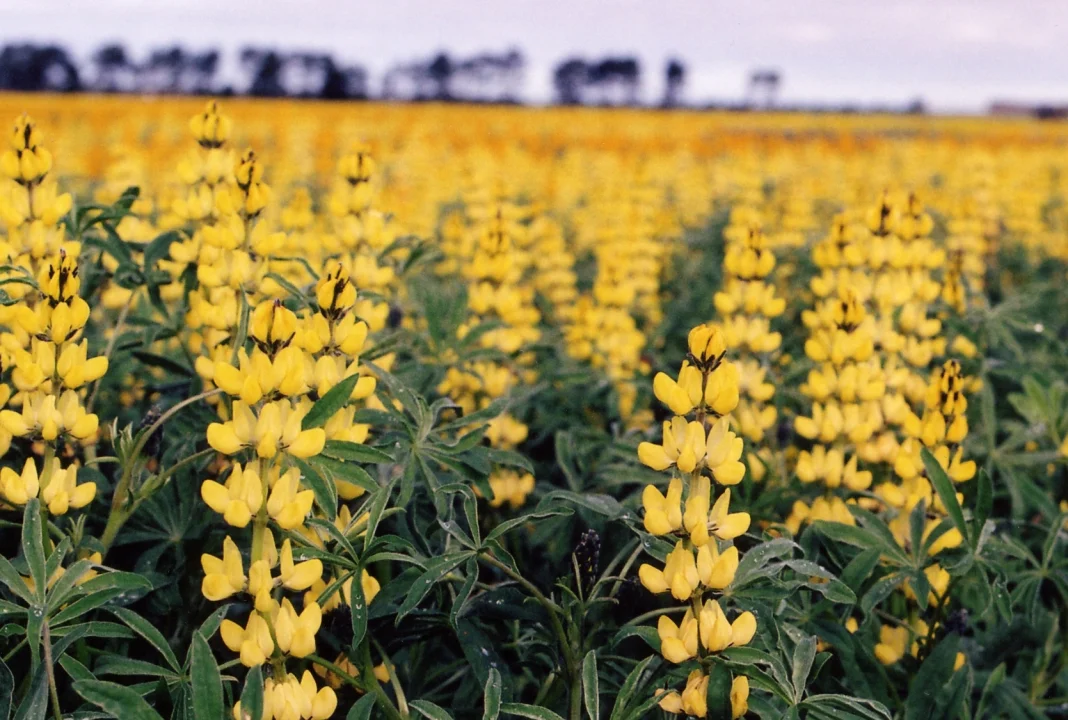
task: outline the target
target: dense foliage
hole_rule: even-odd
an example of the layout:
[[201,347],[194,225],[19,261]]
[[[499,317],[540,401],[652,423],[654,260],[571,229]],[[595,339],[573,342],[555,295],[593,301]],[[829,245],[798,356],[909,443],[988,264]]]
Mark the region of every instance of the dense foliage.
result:
[[1020,123],[467,108],[235,104],[230,107],[6,97],[14,120],[1,153],[0,384],[0,720],[54,717],[301,719],[562,717],[1035,718],[1068,715],[1068,563],[1064,554],[1068,441],[1068,188],[1062,129]]

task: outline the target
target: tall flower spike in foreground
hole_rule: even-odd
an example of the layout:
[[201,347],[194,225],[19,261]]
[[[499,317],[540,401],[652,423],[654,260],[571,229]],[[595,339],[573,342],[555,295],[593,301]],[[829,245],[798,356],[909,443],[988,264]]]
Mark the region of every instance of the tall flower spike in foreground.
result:
[[75,447],[95,442],[99,421],[82,404],[86,386],[100,379],[108,369],[107,357],[90,357],[84,330],[90,314],[89,304],[80,296],[81,280],[77,259],[81,249],[80,243],[68,241],[58,219],[71,208],[71,195],[58,193],[56,181],[50,177],[53,156],[43,145],[42,133],[27,115],[17,118],[9,138],[9,148],[0,155],[0,170],[10,181],[0,195],[0,214],[7,226],[7,236],[0,244],[5,294],[18,302],[0,307],[0,365],[10,370],[11,385],[0,384],[0,404],[16,408],[0,410],[0,455],[6,454],[14,437],[37,441],[44,450],[39,472],[34,457],[28,458],[20,473],[7,466],[0,473],[0,498],[19,506],[38,496],[50,513],[60,515],[89,504],[96,495],[95,482],[77,483],[78,465],[62,463],[57,455],[64,441]]
[[[255,304],[248,316],[247,337],[233,346],[238,328],[227,328],[222,341],[196,362],[199,374],[226,394],[218,409],[221,418],[207,427],[207,441],[214,450],[235,460],[224,480],[206,479],[201,486],[202,499],[232,527],[253,526],[247,567],[236,542],[227,536],[221,558],[204,554],[202,594],[215,602],[245,593],[253,606],[243,625],[227,618],[219,628],[224,643],[248,668],[269,663],[272,671],[264,686],[264,716],[296,720],[321,720],[332,716],[338,702],[332,687],[318,687],[310,670],[299,679],[287,670],[288,658],[302,659],[316,651],[316,637],[325,611],[352,602],[352,577],[341,583],[325,574],[321,560],[296,558],[289,536],[278,547],[274,534],[291,532],[321,546],[322,541],[307,520],[313,512],[314,492],[304,482],[302,461],[322,453],[328,441],[363,442],[368,428],[354,423],[355,402],[368,398],[375,389],[375,379],[364,373],[358,360],[369,332],[366,323],[356,317],[357,290],[343,261],[329,261],[313,289],[315,307],[300,317],[279,298],[256,299],[255,289],[242,282],[213,285],[219,265],[201,267],[197,277],[203,285]],[[243,238],[257,238],[254,221],[271,197],[262,182],[262,170],[252,153],[245,153],[235,168],[233,182],[220,190],[228,196],[219,206],[242,221]],[[204,227],[207,245],[233,258],[262,256],[262,248],[252,250],[238,242],[217,244],[230,230],[217,225]],[[313,428],[304,423],[315,402],[345,382],[342,406]],[[361,578],[363,602],[370,603],[380,586],[365,570]],[[350,483],[337,480],[338,497],[344,502],[359,497],[364,490]],[[303,595],[299,612],[285,591]],[[337,517],[352,519],[351,509],[343,505]],[[242,718],[240,705],[234,707],[234,718]],[[335,592],[322,598],[328,584]]]
[[37,280],[40,294],[32,308],[21,304],[16,316],[21,334],[25,333],[28,345],[14,350],[11,363],[14,367],[11,377],[18,393],[10,399],[21,406],[21,413],[8,409],[0,411],[0,427],[3,431],[4,451],[12,437],[27,438],[43,442],[44,457],[39,475],[31,457],[20,474],[5,466],[0,474],[0,486],[7,501],[19,505],[38,495],[53,514],[61,514],[88,504],[95,497],[96,485],[92,482],[76,484],[76,465],[64,467],[56,456],[61,438],[73,444],[92,443],[98,430],[98,416],[86,411],[82,403],[83,387],[103,376],[109,366],[105,357],[87,358],[87,341],[81,337],[90,312],[88,304],[79,296],[80,280],[77,262],[60,250],[59,254],[43,267]]
[[[674,664],[695,664],[684,690],[663,693],[659,706],[667,712],[707,717],[708,669],[717,662],[715,654],[727,648],[747,645],[757,631],[756,617],[746,610],[730,621],[715,594],[730,586],[739,563],[739,550],[730,541],[747,531],[751,520],[747,513],[729,513],[730,491],[726,486],[713,504],[712,481],[728,486],[741,482],[745,467],[740,461],[744,442],[730,430],[726,416],[738,405],[738,370],[731,362],[724,359],[727,344],[719,326],[700,325],[689,332],[687,357],[676,380],[660,372],[654,380],[654,394],[677,415],[665,424],[662,444],[643,442],[638,449],[641,462],[657,471],[673,469],[666,496],[652,484],[643,491],[645,529],[653,535],[670,536],[676,543],[662,568],[643,563],[638,572],[642,585],[655,594],[670,592],[675,599],[689,605],[679,625],[663,614],[658,625],[663,657]],[[733,678],[730,714],[735,719],[747,712],[748,679],[740,675]]]

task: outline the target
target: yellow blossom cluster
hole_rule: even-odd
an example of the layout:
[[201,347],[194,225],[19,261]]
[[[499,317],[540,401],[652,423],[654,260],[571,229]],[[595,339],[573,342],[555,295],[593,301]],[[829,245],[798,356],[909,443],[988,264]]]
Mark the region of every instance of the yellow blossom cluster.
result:
[[767,281],[775,265],[775,256],[767,246],[762,230],[753,218],[744,227],[737,224],[732,212],[732,223],[723,231],[727,244],[723,263],[724,275],[723,289],[714,295],[714,305],[722,323],[728,347],[744,354],[740,363],[742,397],[733,415],[742,435],[751,442],[760,443],[778,418],[776,406],[770,404],[776,387],[765,379],[770,366],[770,356],[781,347],[782,335],[770,328],[770,321],[783,313],[786,307],[785,298],[777,296],[775,287]]
[[[691,330],[688,337],[688,354],[676,380],[661,372],[654,379],[654,394],[677,415],[664,423],[662,443],[643,442],[638,449],[640,461],[657,471],[675,468],[665,495],[653,484],[643,489],[644,526],[649,535],[673,537],[674,545],[661,568],[645,562],[638,571],[643,587],[656,594],[668,592],[677,600],[689,604],[680,624],[661,614],[658,627],[662,655],[676,665],[698,658],[703,667],[693,671],[683,692],[664,693],[659,706],[669,712],[706,717],[707,664],[714,661],[714,654],[727,648],[747,645],[756,633],[756,616],[745,610],[730,621],[718,600],[710,596],[730,586],[741,559],[735,545],[721,546],[748,531],[751,517],[746,513],[729,513],[730,489],[725,487],[713,504],[712,480],[727,487],[741,482],[746,468],[740,461],[744,442],[730,430],[727,416],[739,401],[738,370],[726,357],[726,338],[718,326],[702,325]],[[731,713],[736,719],[747,712],[748,680],[741,674],[732,680]]]
[[0,469],[0,498],[19,506],[37,497],[52,515],[61,515],[89,504],[96,495],[96,482],[78,482],[80,462],[67,453],[62,461],[57,455],[67,446],[78,447],[94,443],[98,434],[99,418],[86,407],[86,390],[103,377],[108,368],[108,357],[91,355],[85,328],[92,310],[81,294],[80,243],[68,241],[59,220],[71,207],[71,195],[58,193],[56,182],[50,175],[53,160],[34,121],[24,114],[15,121],[7,149],[0,154],[0,170],[7,179],[0,197],[0,212],[7,227],[7,235],[0,243],[8,303],[0,306],[0,365],[10,370],[10,384],[0,384],[0,456],[8,452],[15,437],[31,442],[42,461],[28,456],[20,472],[9,466]]

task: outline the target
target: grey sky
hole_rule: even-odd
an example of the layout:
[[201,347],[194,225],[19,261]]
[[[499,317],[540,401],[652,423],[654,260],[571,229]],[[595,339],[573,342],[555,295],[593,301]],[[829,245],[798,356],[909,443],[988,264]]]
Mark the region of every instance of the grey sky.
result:
[[0,0],[3,23],[0,39],[61,40],[84,56],[104,40],[124,40],[135,52],[177,40],[193,48],[215,46],[231,51],[247,43],[266,43],[287,49],[329,49],[342,59],[364,63],[376,78],[394,61],[419,58],[441,48],[461,54],[519,46],[529,59],[525,95],[535,101],[549,99],[552,64],[565,56],[636,52],[644,62],[643,93],[648,100],[660,97],[664,62],[674,54],[688,61],[688,100],[741,98],[749,69],[774,66],[783,72],[782,99],[789,101],[905,101],[921,95],[931,107],[943,110],[980,110],[992,99],[1068,102],[1068,2],[1059,0],[503,0]]

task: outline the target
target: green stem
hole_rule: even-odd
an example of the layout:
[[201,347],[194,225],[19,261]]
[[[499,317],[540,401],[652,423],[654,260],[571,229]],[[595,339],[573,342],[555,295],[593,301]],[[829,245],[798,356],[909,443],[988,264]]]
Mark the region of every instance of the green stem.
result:
[[179,402],[161,414],[160,418],[148,428],[139,434],[139,439],[125,459],[126,461],[122,474],[113,494],[111,507],[105,529],[101,537],[102,555],[106,555],[122,527],[132,514],[134,501],[127,502],[136,469],[140,468],[139,458],[149,439],[170,418],[185,407],[222,392],[217,388],[196,395]]
[[211,447],[184,458],[166,470],[150,478],[144,485],[142,489],[134,499],[128,511],[132,515],[144,501],[148,499],[154,492],[165,486],[170,477],[182,469],[216,452]]
[[570,672],[570,686],[569,690],[570,696],[570,709],[569,716],[570,720],[581,720],[582,706],[582,694],[580,690],[581,680],[581,667],[577,667]]
[[38,496],[42,499],[40,506],[41,528],[42,542],[46,553],[50,553],[54,546],[51,541],[48,530],[49,526],[48,517],[48,506],[43,500],[44,492],[51,481],[53,473],[52,470],[54,464],[53,461],[55,457],[55,449],[53,443],[48,443],[45,448],[41,472]]
[[50,629],[49,623],[46,619],[43,626],[43,641],[44,657],[53,713],[56,720],[64,720],[60,706],[52,656]]
[[371,640],[382,659],[387,671],[391,685],[397,698],[397,703],[398,709],[403,717],[408,718],[410,713],[405,694],[397,676],[395,670],[395,666],[381,644],[372,638]]
[[360,679],[350,675],[343,669],[339,666],[315,654],[307,655],[307,660],[319,665],[333,673],[346,683],[362,691],[366,691],[367,689]]
[[261,503],[254,520],[251,554],[251,563],[255,563],[263,557],[263,546],[264,536],[268,523],[267,507],[268,487],[268,467],[266,461],[260,458],[258,468],[261,485]]
[[10,652],[5,655],[1,658],[3,662],[7,663],[23,646],[27,644],[27,638],[23,637],[11,650]]
[[391,700],[375,676],[370,651],[370,645],[366,637],[361,643],[362,654],[361,673],[367,680],[368,684],[366,688],[376,696],[377,703],[391,720],[407,720],[407,717],[400,712]]
[[684,613],[688,609],[684,606],[673,607],[653,610],[642,614],[625,622],[623,626],[639,625],[647,620],[655,618],[665,614],[678,613]]
[[[110,338],[103,354],[106,359],[110,359],[122,330],[133,303],[133,294],[126,303],[121,310]],[[85,409],[86,413],[91,413],[101,382],[99,378],[94,384],[92,389],[86,402]]]
[[553,631],[557,638],[564,660],[565,667],[572,681],[570,691],[572,695],[572,709],[575,705],[575,697],[579,696],[579,705],[581,705],[581,695],[575,683],[576,674],[581,670],[580,664],[575,661],[570,642],[557,613],[558,607],[550,600],[535,586],[522,576],[515,572],[507,565],[488,553],[479,555],[479,559],[487,563],[501,571],[529,592],[543,607],[546,611]]

